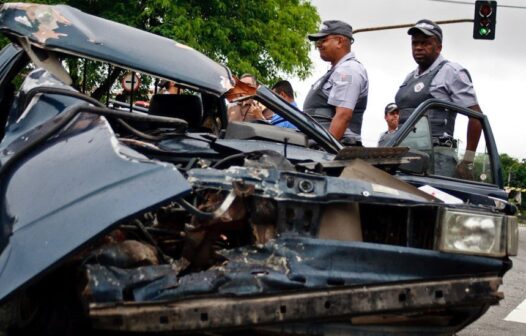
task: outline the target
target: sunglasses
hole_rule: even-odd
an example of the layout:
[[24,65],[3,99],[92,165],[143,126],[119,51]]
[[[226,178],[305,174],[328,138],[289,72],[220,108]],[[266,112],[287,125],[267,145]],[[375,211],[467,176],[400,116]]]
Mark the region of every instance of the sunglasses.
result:
[[331,35],[327,36],[322,39],[321,39],[314,41],[315,46],[318,47],[323,44],[332,39],[339,38],[341,38],[338,36]]

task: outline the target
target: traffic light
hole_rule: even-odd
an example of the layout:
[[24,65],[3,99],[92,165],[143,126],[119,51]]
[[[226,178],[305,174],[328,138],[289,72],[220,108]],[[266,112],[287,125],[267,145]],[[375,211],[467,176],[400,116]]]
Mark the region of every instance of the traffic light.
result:
[[481,39],[492,40],[495,38],[495,34],[497,5],[497,1],[475,1],[475,13],[474,20],[473,39]]

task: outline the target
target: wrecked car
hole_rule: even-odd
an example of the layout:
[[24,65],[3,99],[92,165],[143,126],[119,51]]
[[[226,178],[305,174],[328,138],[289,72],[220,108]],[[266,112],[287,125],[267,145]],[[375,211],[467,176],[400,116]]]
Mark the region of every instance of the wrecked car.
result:
[[[230,70],[183,44],[65,7],[6,2],[0,9],[0,31],[13,42],[0,52],[0,103],[2,115],[0,151],[1,214],[0,231],[0,334],[81,334],[120,333],[244,334],[373,335],[404,334],[451,335],[477,319],[504,297],[498,289],[517,252],[518,236],[515,208],[506,202],[497,150],[487,117],[451,104],[433,100],[422,103],[385,148],[343,147],[325,129],[263,86],[246,96]],[[467,121],[477,119],[483,131],[470,177],[438,175],[434,167],[436,147],[431,140],[428,113],[439,109],[456,115],[458,135],[450,147],[460,154]],[[114,102],[108,85],[106,96],[95,100],[91,95],[99,87],[86,87],[68,64],[99,64],[109,81],[119,82],[114,70],[135,72],[152,80],[173,80],[182,91],[178,94],[153,94],[148,109]],[[228,105],[251,98],[296,125],[297,131],[245,120],[228,121]]]

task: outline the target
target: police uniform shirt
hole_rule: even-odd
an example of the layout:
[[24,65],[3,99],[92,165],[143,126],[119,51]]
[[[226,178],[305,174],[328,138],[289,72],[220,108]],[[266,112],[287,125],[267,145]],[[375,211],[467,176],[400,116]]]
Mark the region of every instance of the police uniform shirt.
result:
[[[478,104],[476,94],[471,80],[468,71],[459,64],[449,61],[443,65],[430,84],[430,94],[434,97],[438,99],[455,103],[463,107],[470,107]],[[412,76],[416,78],[420,77],[434,70],[445,58],[440,54],[433,64],[425,71],[419,75],[418,72],[418,68],[409,74],[404,81],[405,82]]]
[[327,81],[323,86],[322,90],[328,97],[328,104],[339,107],[348,108],[354,110],[358,99],[368,95],[368,77],[364,66],[356,60],[354,53],[351,52],[346,55],[336,64],[333,72]]

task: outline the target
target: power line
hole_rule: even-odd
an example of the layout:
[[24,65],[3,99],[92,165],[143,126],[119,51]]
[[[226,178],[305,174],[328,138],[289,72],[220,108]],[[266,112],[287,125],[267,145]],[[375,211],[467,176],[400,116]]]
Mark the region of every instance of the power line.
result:
[[[474,5],[474,2],[457,1],[449,0],[429,0],[427,1],[442,2],[448,3],[459,4]],[[524,6],[518,6],[506,5],[502,5],[498,4],[497,7],[509,8],[520,9],[526,9],[526,7]]]

